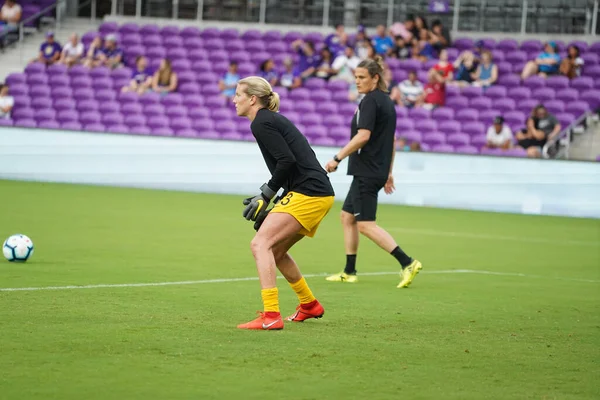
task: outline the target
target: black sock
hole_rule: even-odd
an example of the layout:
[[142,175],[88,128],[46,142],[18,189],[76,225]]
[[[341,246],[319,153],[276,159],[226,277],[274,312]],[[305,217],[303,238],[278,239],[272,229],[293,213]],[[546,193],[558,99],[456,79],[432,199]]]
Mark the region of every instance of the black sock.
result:
[[346,255],[346,265],[344,271],[347,274],[351,275],[355,275],[356,273],[356,267],[355,269],[356,263],[356,254],[352,254],[354,255]]
[[404,268],[411,264],[413,260],[398,246],[393,250],[392,249],[391,255],[395,257],[399,262],[401,264],[402,268]]

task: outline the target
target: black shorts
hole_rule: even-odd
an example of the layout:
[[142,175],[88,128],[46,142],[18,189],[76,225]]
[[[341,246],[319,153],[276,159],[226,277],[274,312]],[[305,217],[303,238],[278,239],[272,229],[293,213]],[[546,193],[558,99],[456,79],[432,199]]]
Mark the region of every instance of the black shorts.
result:
[[384,186],[388,178],[383,178],[361,177],[355,176],[352,182],[348,193],[343,205],[342,210],[354,215],[356,221],[375,221],[378,201],[378,193]]

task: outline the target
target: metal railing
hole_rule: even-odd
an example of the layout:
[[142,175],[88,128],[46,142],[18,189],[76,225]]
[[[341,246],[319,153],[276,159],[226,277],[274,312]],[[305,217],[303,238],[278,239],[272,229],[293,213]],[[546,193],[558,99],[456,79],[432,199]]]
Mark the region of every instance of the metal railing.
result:
[[176,0],[111,0],[111,14],[138,17],[170,17],[174,19],[209,20],[288,24],[293,25],[297,24],[330,27],[338,23],[354,26],[360,24],[371,26],[405,20],[409,16],[419,15],[441,19],[448,28],[457,31],[561,34],[589,34],[596,35],[598,27],[599,0],[381,0]]
[[[592,111],[588,111],[574,120],[566,127],[564,127],[558,135],[547,142],[542,149],[542,156],[547,159],[554,158],[562,158],[569,159],[569,151],[572,138],[573,130],[577,127],[581,126],[593,113]],[[561,148],[560,146],[564,139],[565,147]],[[562,150],[564,153],[564,158],[561,152]]]
[[17,26],[16,30],[4,30],[0,32],[0,40],[4,40],[5,36],[13,35],[18,36],[18,42],[22,42],[24,40],[25,32],[29,30],[35,30],[36,28],[28,26],[27,25],[33,22],[40,20],[50,12],[55,10],[55,23],[57,30],[60,26],[60,22],[62,17],[60,14],[61,7],[64,6],[65,0],[61,0],[41,10],[37,13],[25,19],[21,20]]

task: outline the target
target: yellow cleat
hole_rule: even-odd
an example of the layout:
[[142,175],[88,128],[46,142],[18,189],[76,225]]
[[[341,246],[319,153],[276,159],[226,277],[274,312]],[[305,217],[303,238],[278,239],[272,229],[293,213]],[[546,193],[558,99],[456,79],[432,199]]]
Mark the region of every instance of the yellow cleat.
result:
[[412,263],[405,268],[403,268],[400,274],[401,280],[397,287],[398,288],[407,288],[412,282],[415,277],[419,272],[422,268],[421,263],[415,259]]
[[326,280],[332,282],[356,283],[358,280],[357,275],[352,275],[344,273],[346,272],[341,272],[343,273],[336,274],[326,277]]

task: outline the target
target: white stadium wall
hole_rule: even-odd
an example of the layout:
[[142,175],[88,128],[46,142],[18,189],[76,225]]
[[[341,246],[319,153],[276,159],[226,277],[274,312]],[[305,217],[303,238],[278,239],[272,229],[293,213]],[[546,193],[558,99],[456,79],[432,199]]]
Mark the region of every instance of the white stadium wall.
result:
[[[100,134],[14,128],[1,128],[0,133],[0,179],[75,183],[165,189],[246,195],[253,193],[269,176],[256,144],[251,142],[210,141],[191,139]],[[397,192],[390,196],[380,193],[380,201],[384,203],[518,213],[573,216],[600,218],[600,163],[525,159],[398,152],[394,170]],[[345,161],[337,173],[330,175],[338,199],[343,199],[349,187],[350,178],[344,174],[346,166]],[[331,158],[336,150],[332,148],[315,148],[319,160],[324,163]],[[10,193],[1,193],[0,197],[5,198]]]

